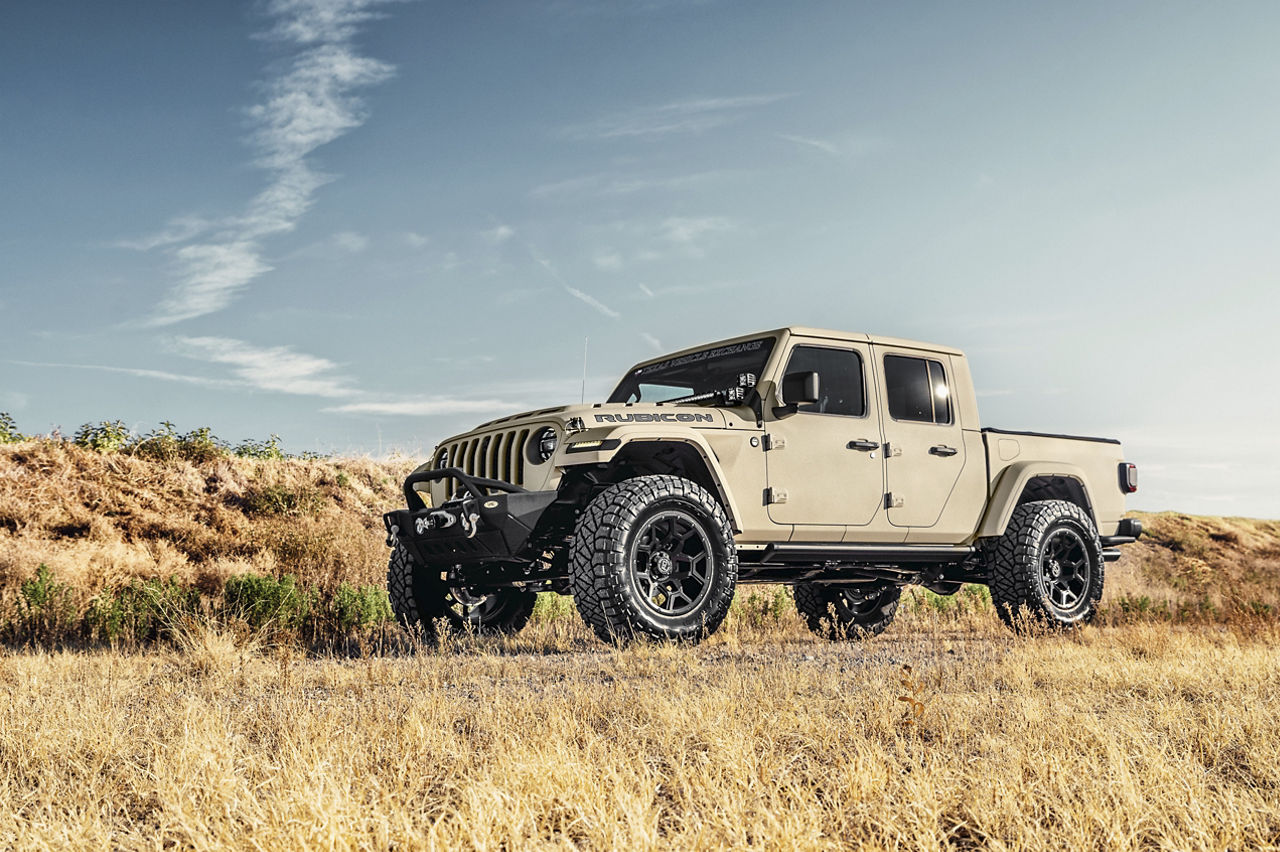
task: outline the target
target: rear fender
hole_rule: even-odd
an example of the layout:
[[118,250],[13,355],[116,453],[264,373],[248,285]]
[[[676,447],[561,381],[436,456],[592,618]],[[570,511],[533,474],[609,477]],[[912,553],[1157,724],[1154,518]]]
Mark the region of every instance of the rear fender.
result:
[[977,533],[978,537],[995,537],[1004,533],[1015,510],[1029,483],[1038,477],[1068,479],[1077,485],[1084,502],[1083,508],[1097,524],[1097,520],[1085,473],[1078,467],[1067,463],[1030,461],[1011,464],[1001,472]]

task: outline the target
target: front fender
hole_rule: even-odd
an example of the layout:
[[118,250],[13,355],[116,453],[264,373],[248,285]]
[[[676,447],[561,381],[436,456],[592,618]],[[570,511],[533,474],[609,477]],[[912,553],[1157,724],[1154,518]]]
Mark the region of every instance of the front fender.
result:
[[716,494],[725,510],[735,530],[739,529],[740,512],[731,490],[727,487],[723,469],[716,454],[710,445],[699,433],[692,431],[658,435],[626,429],[615,429],[605,433],[576,435],[571,441],[595,439],[608,441],[609,449],[596,452],[577,454],[566,453],[561,463],[566,467],[581,464],[608,464],[631,452],[644,448],[644,444],[683,444],[693,449],[701,460],[716,490]]
[[977,533],[978,537],[990,537],[1002,535],[1005,531],[1020,497],[1028,484],[1035,476],[1060,477],[1076,481],[1082,490],[1088,505],[1083,508],[1094,517],[1093,500],[1084,471],[1076,466],[1068,463],[1027,461],[1010,464],[1000,474]]

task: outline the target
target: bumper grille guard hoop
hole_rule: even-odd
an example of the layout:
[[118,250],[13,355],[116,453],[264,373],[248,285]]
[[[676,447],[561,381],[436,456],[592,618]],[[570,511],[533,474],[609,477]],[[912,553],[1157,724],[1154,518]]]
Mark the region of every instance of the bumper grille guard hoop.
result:
[[436,481],[442,479],[456,479],[470,495],[478,501],[482,501],[490,491],[498,491],[506,493],[526,493],[526,489],[508,482],[497,480],[471,476],[459,467],[448,467],[435,470],[427,470],[410,474],[406,479],[404,485],[404,495],[410,509],[425,509],[426,505],[414,487],[418,483]]

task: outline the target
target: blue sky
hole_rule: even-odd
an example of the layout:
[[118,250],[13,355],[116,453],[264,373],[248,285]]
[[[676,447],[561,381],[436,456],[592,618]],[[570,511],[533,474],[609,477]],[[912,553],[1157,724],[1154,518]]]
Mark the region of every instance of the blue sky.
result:
[[296,0],[260,3],[50,2],[0,8],[0,409],[39,433],[117,417],[143,431],[171,419],[183,430],[206,424],[229,440],[280,433],[293,451],[426,453],[438,439],[502,412],[578,400],[584,337],[590,337],[587,397],[601,399],[625,366],[663,350],[791,322],[938,341],[968,350],[987,426],[1119,436],[1143,472],[1136,507],[1280,517],[1280,395],[1275,390],[1280,218],[1280,6],[1273,3],[906,4],[537,0],[457,3]]

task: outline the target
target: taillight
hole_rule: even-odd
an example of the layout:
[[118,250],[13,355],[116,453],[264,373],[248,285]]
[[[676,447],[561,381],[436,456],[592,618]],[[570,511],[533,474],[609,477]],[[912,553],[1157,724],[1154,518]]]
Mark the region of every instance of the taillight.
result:
[[1138,487],[1137,469],[1135,464],[1129,463],[1121,463],[1119,466],[1119,481],[1121,490],[1126,493],[1135,493]]

